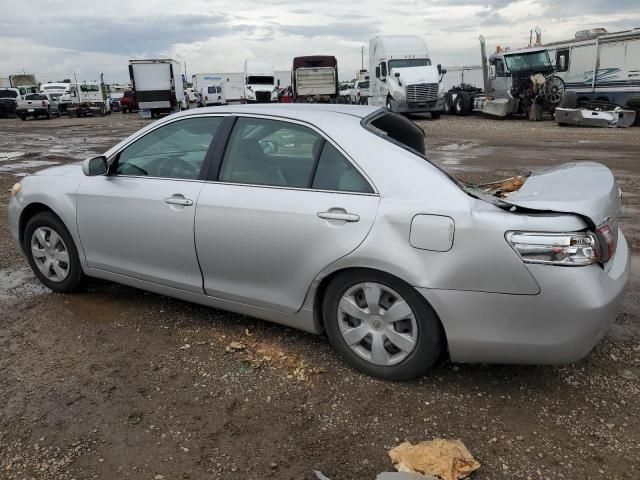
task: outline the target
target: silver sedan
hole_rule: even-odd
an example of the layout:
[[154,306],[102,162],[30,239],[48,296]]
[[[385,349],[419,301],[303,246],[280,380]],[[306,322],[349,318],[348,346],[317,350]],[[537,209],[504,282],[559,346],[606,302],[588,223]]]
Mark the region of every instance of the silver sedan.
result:
[[325,333],[341,357],[360,371],[387,379],[405,379],[421,375],[444,353],[456,362],[545,363],[574,362],[589,353],[619,312],[629,269],[629,248],[618,226],[621,193],[609,169],[596,163],[567,164],[484,185],[463,184],[426,159],[423,132],[407,119],[384,109],[329,105],[257,105],[208,108],[176,114],[154,122],[99,156],[78,164],[50,168],[27,177],[14,187],[8,215],[12,233],[38,278],[54,292],[77,290],[85,277],[97,277],[210,306],[246,314],[315,333]]

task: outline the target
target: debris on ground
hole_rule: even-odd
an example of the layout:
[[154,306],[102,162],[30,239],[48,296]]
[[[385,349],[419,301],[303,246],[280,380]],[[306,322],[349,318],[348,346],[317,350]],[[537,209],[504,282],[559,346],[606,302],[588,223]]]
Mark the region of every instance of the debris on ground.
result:
[[246,345],[240,342],[234,341],[232,341],[225,349],[226,351],[231,353],[234,352],[244,350],[246,347]]
[[437,476],[444,480],[459,480],[465,478],[481,466],[473,457],[461,440],[433,439],[435,440],[419,443],[414,445],[409,442],[405,442],[391,449],[388,453],[396,469],[400,472],[414,472]]

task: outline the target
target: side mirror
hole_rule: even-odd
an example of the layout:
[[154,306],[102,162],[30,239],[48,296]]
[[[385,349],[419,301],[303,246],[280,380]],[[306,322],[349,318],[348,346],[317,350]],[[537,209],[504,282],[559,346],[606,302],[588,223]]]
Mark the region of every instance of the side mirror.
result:
[[442,75],[442,68],[441,64],[437,64],[437,68],[439,75]]
[[441,69],[441,74],[444,75],[447,73],[447,69],[446,68],[442,68],[444,69]]
[[84,175],[89,176],[97,176],[106,175],[108,168],[107,160],[105,156],[98,156],[83,161],[82,168]]
[[566,68],[566,57],[565,55],[561,55],[559,60],[560,64],[560,68],[563,72]]
[[399,72],[395,72],[394,76],[397,78],[401,77],[400,76],[400,73]]

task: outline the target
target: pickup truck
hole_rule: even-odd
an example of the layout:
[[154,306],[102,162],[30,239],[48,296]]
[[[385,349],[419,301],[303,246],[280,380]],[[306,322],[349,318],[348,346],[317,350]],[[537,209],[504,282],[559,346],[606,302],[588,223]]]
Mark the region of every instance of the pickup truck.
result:
[[120,100],[120,105],[122,113],[132,112],[138,110],[138,104],[136,100],[135,94],[132,90],[128,90],[124,92],[123,96]]
[[60,112],[58,108],[58,103],[57,98],[48,93],[33,93],[25,95],[24,99],[18,99],[16,113],[24,122],[30,116],[35,118],[39,116],[44,116],[48,119],[52,119],[52,115],[60,116]]
[[14,88],[0,88],[0,117],[8,116],[12,116],[16,115],[17,102],[20,97],[19,90]]
[[369,94],[370,84],[369,80],[359,80],[355,82],[355,83],[353,88],[350,93],[351,103],[361,105],[368,105],[368,100]]

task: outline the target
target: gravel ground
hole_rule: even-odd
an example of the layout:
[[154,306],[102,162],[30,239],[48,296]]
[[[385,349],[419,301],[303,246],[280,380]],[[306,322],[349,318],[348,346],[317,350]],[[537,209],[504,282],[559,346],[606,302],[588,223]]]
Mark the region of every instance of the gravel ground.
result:
[[[81,294],[55,295],[38,284],[10,238],[6,221],[7,195],[0,199],[0,479],[214,479],[310,479],[315,468],[333,479],[373,479],[378,472],[393,470],[386,451],[405,439],[414,442],[440,437],[461,439],[482,465],[473,479],[635,479],[640,477],[640,308],[640,257],[634,256],[632,277],[623,311],[609,332],[588,357],[573,365],[540,367],[453,364],[443,359],[424,379],[403,383],[390,383],[369,378],[344,367],[323,338],[238,315],[194,305],[107,282],[92,281]],[[549,122],[446,117],[436,121],[413,118],[425,130],[430,157],[462,179],[480,182],[535,167],[575,160],[598,160],[613,169],[625,193],[622,225],[635,255],[640,252],[640,130],[560,128]],[[70,163],[102,151],[145,124],[138,116],[114,114],[104,118],[21,122],[11,119],[0,121],[0,187],[6,192],[19,176],[48,165],[40,162]]]

